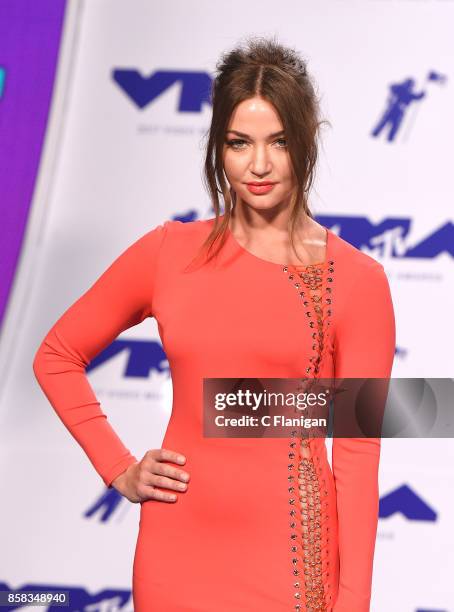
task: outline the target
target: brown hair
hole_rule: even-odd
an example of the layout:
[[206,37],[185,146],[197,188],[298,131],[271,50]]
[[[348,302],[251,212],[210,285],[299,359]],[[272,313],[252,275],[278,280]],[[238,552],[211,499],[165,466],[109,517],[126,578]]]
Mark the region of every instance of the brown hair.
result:
[[[248,37],[245,46],[241,43],[231,51],[223,53],[216,65],[217,73],[211,86],[212,117],[211,124],[205,136],[207,140],[203,179],[210,196],[216,216],[213,228],[201,247],[207,251],[209,260],[217,253],[225,241],[234,202],[224,174],[223,163],[223,151],[226,131],[233,111],[240,102],[258,95],[271,103],[275,108],[282,122],[297,186],[291,200],[290,233],[291,244],[294,248],[293,235],[296,222],[302,210],[313,219],[308,203],[308,193],[313,183],[318,154],[317,139],[319,128],[324,121],[319,121],[319,101],[306,68],[306,63],[294,49],[280,44],[273,38]],[[222,194],[225,211],[224,220],[220,222],[220,205],[219,194]],[[218,240],[219,248],[210,256],[210,251]]]

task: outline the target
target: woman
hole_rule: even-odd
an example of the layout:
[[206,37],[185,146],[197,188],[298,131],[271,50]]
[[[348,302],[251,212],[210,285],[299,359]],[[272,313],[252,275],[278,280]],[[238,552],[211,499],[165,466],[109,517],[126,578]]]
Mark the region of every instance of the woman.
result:
[[[35,375],[57,414],[87,454],[107,486],[114,487],[132,502],[141,503],[140,524],[133,567],[133,599],[136,612],[319,610],[362,612],[369,610],[378,507],[379,439],[334,438],[331,472],[323,437],[301,440],[297,429],[287,438],[209,438],[202,435],[203,378],[390,377],[395,345],[394,315],[388,282],[382,265],[315,221],[308,206],[307,197],[317,157],[318,103],[304,63],[295,51],[270,40],[254,39],[221,57],[212,92],[213,111],[205,163],[206,178],[216,217],[192,222],[167,221],[147,232],[126,250],[57,321],[39,347],[33,364]],[[123,445],[103,413],[85,375],[85,367],[123,331],[148,317],[155,317],[171,370],[174,393],[172,413],[161,449],[150,449],[140,461]],[[220,215],[219,192],[226,207]]]

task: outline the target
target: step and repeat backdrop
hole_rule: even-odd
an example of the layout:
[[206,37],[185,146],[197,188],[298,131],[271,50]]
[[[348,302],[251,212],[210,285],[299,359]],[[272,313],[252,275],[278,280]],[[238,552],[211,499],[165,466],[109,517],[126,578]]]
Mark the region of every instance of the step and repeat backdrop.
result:
[[[132,566],[140,508],[104,485],[84,454],[60,422],[38,386],[31,367],[36,349],[50,327],[128,245],[167,218],[188,221],[213,217],[213,209],[202,183],[204,137],[210,122],[211,108],[207,93],[220,54],[248,35],[278,36],[279,41],[297,48],[306,60],[321,98],[322,114],[332,124],[322,129],[317,178],[309,201],[318,221],[385,265],[396,311],[397,341],[393,377],[444,378],[453,377],[453,259],[454,255],[452,145],[454,138],[454,37],[454,2],[397,0],[306,0],[283,3],[233,0],[227,3],[132,0],[3,0],[0,4],[0,440],[2,496],[0,520],[0,588],[69,589],[74,610],[133,610],[131,591]],[[380,515],[375,557],[372,612],[446,612],[454,610],[453,566],[449,542],[454,542],[454,447],[451,438],[383,439],[380,472]],[[129,449],[138,457],[161,444],[172,407],[171,377],[154,318],[120,335],[87,369],[87,376],[111,422]]]

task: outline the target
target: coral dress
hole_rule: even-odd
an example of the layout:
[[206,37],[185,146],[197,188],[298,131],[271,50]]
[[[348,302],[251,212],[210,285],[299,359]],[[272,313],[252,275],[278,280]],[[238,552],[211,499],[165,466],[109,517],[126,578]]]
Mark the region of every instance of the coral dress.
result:
[[185,492],[171,491],[177,495],[177,502],[142,501],[132,580],[135,612],[280,612],[301,611],[368,612],[370,604],[373,562],[378,516],[378,474],[380,446],[379,438],[333,438],[331,470],[324,438],[210,438],[203,435],[203,378],[390,377],[395,347],[395,321],[389,285],[382,265],[327,229],[326,260],[318,265],[287,266],[263,260],[241,247],[230,231],[216,260],[189,272],[185,269],[208,234],[214,219],[187,222],[167,221],[149,231],[128,247],[50,329],[37,351],[33,364],[36,379],[60,418],[88,456],[106,486],[136,460],[112,428],[87,379],[85,367],[124,330],[154,316],[173,379],[173,407],[162,447],[183,453],[191,479]]

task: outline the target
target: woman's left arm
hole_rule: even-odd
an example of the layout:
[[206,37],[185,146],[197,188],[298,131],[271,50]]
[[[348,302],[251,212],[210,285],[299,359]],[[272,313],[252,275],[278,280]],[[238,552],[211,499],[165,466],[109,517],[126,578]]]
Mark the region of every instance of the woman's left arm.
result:
[[[373,562],[378,521],[379,498],[378,475],[380,452],[380,438],[333,438],[332,453],[332,465],[336,488],[340,566],[339,591],[333,612],[369,612],[370,606]],[[389,284],[382,264],[373,260],[360,273],[340,315],[336,328],[334,344],[334,374],[336,378],[390,378],[395,350],[395,317]]]

